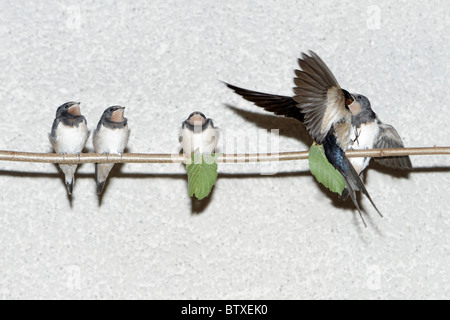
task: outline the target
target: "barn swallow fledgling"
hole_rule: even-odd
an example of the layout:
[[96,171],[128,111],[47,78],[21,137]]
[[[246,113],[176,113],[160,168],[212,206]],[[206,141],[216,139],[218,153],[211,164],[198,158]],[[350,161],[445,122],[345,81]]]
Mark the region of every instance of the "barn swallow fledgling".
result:
[[[294,97],[275,95],[258,92],[240,88],[229,84],[225,84],[244,98],[267,110],[276,114],[295,118],[304,124],[312,137],[317,143],[324,145],[325,152],[328,160],[343,176],[346,183],[346,190],[343,195],[344,199],[349,195],[360,213],[359,207],[356,201],[355,191],[361,191],[366,195],[377,210],[359,176],[369,163],[370,158],[347,158],[344,152],[349,149],[386,148],[399,148],[404,146],[400,137],[395,129],[391,126],[381,122],[371,108],[369,100],[360,94],[351,94],[340,87],[334,76],[322,60],[313,51],[308,55],[303,53],[302,57],[298,60],[301,70],[296,70]],[[396,157],[375,158],[382,164],[386,166],[401,168],[411,168],[412,166],[408,156]]]
[[213,153],[218,143],[219,131],[214,125],[212,119],[208,118],[201,112],[192,112],[189,116],[182,124],[180,138],[180,142],[182,146],[184,155],[186,158],[190,158],[192,152],[197,152],[204,154],[209,154]]
[[[89,136],[89,132],[87,128],[87,123],[85,117],[81,115],[80,107],[80,103],[76,102],[67,102],[59,107],[57,110],[55,119],[53,123],[51,132],[49,135],[49,139],[55,152],[63,154],[80,154],[82,151]],[[58,164],[65,176],[65,181],[69,196],[72,194],[74,183],[74,177],[77,165]]]
[[[118,106],[113,106],[106,109],[103,114],[94,133],[93,138],[94,149],[96,153],[113,154],[122,154],[126,148],[129,137],[130,131],[128,127],[127,120],[124,116],[124,107]],[[95,171],[97,186],[97,194],[101,195],[108,176],[114,165],[115,164],[103,163],[101,164],[95,164]]]

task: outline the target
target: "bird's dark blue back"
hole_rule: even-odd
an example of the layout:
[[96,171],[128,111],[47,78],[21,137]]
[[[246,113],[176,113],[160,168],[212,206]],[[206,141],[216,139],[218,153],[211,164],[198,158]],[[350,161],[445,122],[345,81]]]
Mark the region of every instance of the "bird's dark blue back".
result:
[[345,153],[340,147],[337,143],[336,137],[332,131],[330,131],[325,138],[323,142],[324,151],[326,156],[328,160],[340,173],[349,172],[351,163],[345,155]]

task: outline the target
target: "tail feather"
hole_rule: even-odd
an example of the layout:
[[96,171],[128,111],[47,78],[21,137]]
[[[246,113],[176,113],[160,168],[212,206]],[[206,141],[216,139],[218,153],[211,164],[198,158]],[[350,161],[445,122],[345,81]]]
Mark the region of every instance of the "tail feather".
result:
[[354,168],[351,164],[351,163],[346,156],[344,161],[348,161],[348,167],[349,169],[345,171],[345,175],[341,172],[347,185],[349,188],[350,196],[352,196],[352,192],[359,191],[363,193],[369,200],[380,216],[383,217],[383,216],[376,206],[366,188],[360,177]]
[[348,194],[353,202],[357,209],[361,219],[365,227],[367,228],[367,225],[364,219],[361,211],[357,201],[356,196],[355,190],[353,190],[350,186],[348,189]]
[[336,142],[336,138],[333,133],[329,133],[326,137],[323,144],[326,156],[329,162],[340,172],[344,179],[346,184],[346,188],[343,193],[343,197],[346,197],[350,196],[358,211],[365,226],[366,224],[364,220],[356,198],[356,191],[362,192],[369,200],[380,216],[383,217],[381,213],[375,205],[359,175],[354,168],[350,161],[345,154],[345,152],[340,148]]
[[102,194],[106,181],[107,178],[114,165],[115,164],[95,164],[95,174],[97,186],[97,194],[100,195]]
[[97,194],[100,195],[102,194],[104,187],[106,183],[106,180],[101,182],[97,181]]
[[276,95],[264,93],[241,88],[227,83],[223,83],[228,87],[248,101],[252,102],[256,105],[262,108],[267,111],[274,113],[274,114],[294,118],[302,122],[304,121],[304,115],[300,111],[300,110],[297,106],[297,104],[292,97],[286,96]]
[[70,181],[66,181],[66,185],[69,197],[70,196],[71,196],[73,191],[74,179],[73,179],[69,182]]
[[75,182],[75,174],[77,167],[77,165],[72,165],[60,164],[59,166],[62,172],[64,173],[65,177],[65,181],[68,193],[71,197],[73,191],[73,187]]

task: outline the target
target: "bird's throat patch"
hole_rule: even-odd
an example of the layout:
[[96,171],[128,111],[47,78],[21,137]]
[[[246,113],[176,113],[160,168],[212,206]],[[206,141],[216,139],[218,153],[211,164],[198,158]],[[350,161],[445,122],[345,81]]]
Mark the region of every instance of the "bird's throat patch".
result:
[[113,111],[111,117],[111,121],[116,122],[123,122],[124,120],[124,110],[122,109],[117,110]]
[[81,114],[80,108],[79,105],[75,104],[76,105],[71,106],[67,111],[70,115],[75,116],[80,116]]
[[358,102],[354,101],[352,104],[348,105],[348,107],[353,116],[355,116],[359,114],[362,110],[361,106]]
[[189,120],[189,124],[193,125],[191,126],[200,125],[204,125],[206,121],[201,115],[197,114],[194,114]]

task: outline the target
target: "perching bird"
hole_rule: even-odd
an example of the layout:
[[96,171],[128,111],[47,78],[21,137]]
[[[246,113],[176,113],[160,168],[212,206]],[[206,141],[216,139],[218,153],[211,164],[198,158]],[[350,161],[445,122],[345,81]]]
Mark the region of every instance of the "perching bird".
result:
[[[94,133],[93,138],[94,149],[96,153],[113,154],[122,154],[126,148],[129,137],[130,131],[128,127],[127,120],[124,116],[124,107],[118,106],[113,106],[106,109],[103,114]],[[115,164],[105,163],[103,164],[95,164],[95,171],[97,186],[97,195],[101,194],[105,185],[107,177]]]
[[[49,135],[49,139],[55,152],[63,154],[80,154],[82,151],[89,136],[89,132],[87,128],[87,123],[85,117],[81,115],[80,107],[80,103],[76,102],[67,102],[59,107],[57,110],[55,119],[53,123],[51,132]],[[58,164],[65,176],[65,181],[69,195],[72,195],[74,183],[74,177],[77,165]]]
[[[341,88],[334,76],[317,54],[311,51],[308,55],[303,53],[299,60],[299,64],[302,70],[296,70],[294,97],[275,95],[252,91],[227,84],[228,87],[246,99],[267,110],[276,114],[295,118],[304,123],[309,133],[316,142],[324,145],[325,153],[330,163],[343,175],[346,184],[345,199],[349,194],[361,216],[361,213],[356,198],[355,191],[361,191],[366,195],[377,210],[362,182],[359,175],[369,164],[370,158],[347,158],[344,152],[349,149],[386,148],[399,148],[404,147],[402,140],[395,129],[391,126],[381,122],[371,108],[369,100],[360,94],[352,94]],[[382,165],[400,168],[412,168],[409,156],[376,158]]]
[[219,130],[214,125],[212,119],[206,118],[204,114],[200,112],[192,112],[189,116],[182,124],[182,127],[180,137],[180,142],[182,146],[185,157],[190,159],[192,152],[197,152],[204,154],[209,154],[213,153],[218,143],[219,135]]

